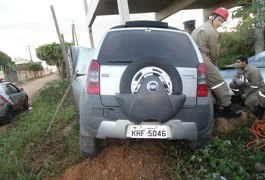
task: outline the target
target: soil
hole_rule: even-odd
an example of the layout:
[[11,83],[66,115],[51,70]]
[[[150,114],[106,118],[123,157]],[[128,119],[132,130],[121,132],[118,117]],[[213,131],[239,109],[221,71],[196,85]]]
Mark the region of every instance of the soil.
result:
[[165,152],[161,148],[160,144],[160,140],[139,140],[135,141],[127,140],[109,140],[107,144],[98,155],[92,158],[87,158],[82,162],[78,164],[72,166],[67,169],[61,177],[46,178],[46,180],[107,180],[111,179],[116,180],[124,180],[135,179],[142,180],[153,179],[160,180],[171,179],[169,173],[169,167],[164,157],[166,156]]

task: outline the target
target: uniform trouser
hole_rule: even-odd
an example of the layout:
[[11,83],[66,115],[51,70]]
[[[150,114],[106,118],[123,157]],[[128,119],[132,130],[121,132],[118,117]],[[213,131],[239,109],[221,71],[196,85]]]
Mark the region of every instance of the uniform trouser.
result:
[[250,109],[254,108],[254,107],[259,105],[259,100],[258,93],[259,91],[257,90],[248,95],[246,99],[245,100],[245,106],[250,108]]
[[[254,108],[254,107],[259,105],[259,103],[258,90],[255,91],[248,95],[244,102],[245,106],[251,109]],[[241,87],[237,86],[234,82],[231,82],[229,85],[232,90],[236,90],[237,89],[240,93],[241,94],[245,93],[247,89],[244,85],[244,88],[242,85]]]
[[222,107],[229,106],[231,103],[231,95],[230,95],[228,87],[226,83],[222,77],[219,70],[211,61],[206,55],[202,54],[203,56],[204,63],[206,67],[206,77],[208,82],[208,86],[211,91],[212,95],[215,99],[213,102],[216,102],[217,105]]
[[265,107],[265,86],[261,88],[258,90],[258,96],[259,104],[263,107]]

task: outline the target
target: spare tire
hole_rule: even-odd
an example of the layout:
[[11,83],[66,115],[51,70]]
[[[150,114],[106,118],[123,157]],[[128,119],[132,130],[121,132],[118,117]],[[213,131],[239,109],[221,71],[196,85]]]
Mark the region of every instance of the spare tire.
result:
[[[123,73],[120,83],[120,88],[119,86],[120,93],[127,94],[135,93],[136,92],[132,92],[132,82],[134,78],[144,78],[144,76],[149,75],[159,76],[165,72],[171,81],[168,83],[164,83],[164,86],[167,86],[169,84],[171,90],[168,93],[172,95],[178,95],[182,94],[182,81],[179,73],[175,67],[165,60],[158,57],[147,57],[133,61],[131,64],[130,63]],[[150,68],[154,68],[155,72],[147,72],[150,74],[145,74],[141,72],[140,71],[145,68]],[[161,80],[164,77],[160,77]],[[141,77],[136,77],[138,76],[143,76]],[[138,80],[141,81],[141,79]]]

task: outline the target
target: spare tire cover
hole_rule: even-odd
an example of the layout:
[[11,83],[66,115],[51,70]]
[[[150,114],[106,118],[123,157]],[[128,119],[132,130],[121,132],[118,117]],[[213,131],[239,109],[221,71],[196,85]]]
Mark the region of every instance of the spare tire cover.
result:
[[140,59],[136,60],[130,64],[128,66],[123,73],[120,83],[120,88],[119,86],[120,93],[125,93],[123,94],[131,93],[131,86],[132,80],[135,74],[140,70],[146,67],[151,67],[151,66],[160,68],[166,72],[170,78],[172,83],[172,95],[178,95],[182,94],[182,81],[179,73],[175,67],[165,60],[157,57],[147,57]]

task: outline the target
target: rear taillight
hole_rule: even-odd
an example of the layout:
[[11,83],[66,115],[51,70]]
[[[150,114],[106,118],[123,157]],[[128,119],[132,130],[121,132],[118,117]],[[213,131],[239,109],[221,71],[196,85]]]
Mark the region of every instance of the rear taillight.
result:
[[204,65],[204,63],[203,65],[202,63],[197,66],[197,97],[204,97],[208,95],[208,89],[206,77],[206,69]]
[[0,99],[1,99],[6,103],[8,103],[8,100],[1,95],[0,94]]
[[99,94],[100,92],[100,87],[99,83],[100,79],[100,65],[97,60],[92,60],[89,67],[87,78],[87,93],[90,94]]

